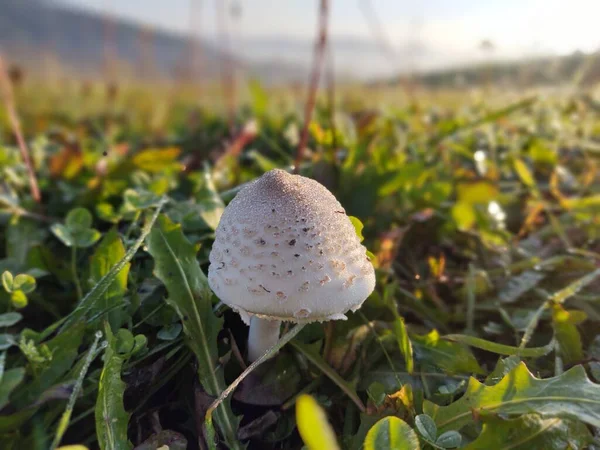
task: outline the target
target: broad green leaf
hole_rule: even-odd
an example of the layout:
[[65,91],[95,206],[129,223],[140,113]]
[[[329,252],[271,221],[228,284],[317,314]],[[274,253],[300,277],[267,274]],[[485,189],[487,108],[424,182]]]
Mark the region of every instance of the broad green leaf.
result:
[[493,371],[486,377],[485,382],[486,385],[494,385],[503,379],[504,377],[521,363],[521,357],[514,355],[512,355],[505,358],[500,358],[497,362],[495,367]]
[[14,279],[12,274],[8,271],[4,271],[2,274],[2,284],[6,292],[11,293],[13,290],[13,285]]
[[435,329],[426,335],[412,335],[412,341],[415,358],[423,365],[438,367],[450,373],[458,373],[481,374],[485,372],[482,369],[469,348],[459,343],[447,341],[441,338]]
[[8,313],[0,314],[0,327],[9,327],[16,324],[17,323],[22,320],[23,316],[19,313],[17,312],[10,312]]
[[293,340],[289,344],[300,352],[312,363],[337,385],[363,412],[365,408],[354,387],[340,376],[321,356],[318,352],[308,345],[302,343],[297,340]]
[[74,245],[79,248],[87,248],[95,244],[101,237],[101,233],[94,229],[85,229],[72,234]]
[[21,290],[26,294],[32,292],[36,286],[36,282],[35,278],[30,275],[24,274],[18,274],[14,279],[12,287],[13,290]]
[[437,427],[435,423],[431,417],[425,414],[420,414],[415,417],[415,425],[420,434],[427,440],[435,443],[437,436]]
[[126,386],[121,379],[121,374],[124,358],[117,352],[117,339],[112,333],[108,325],[105,329],[108,346],[104,355],[104,365],[99,379],[98,392],[95,408],[96,433],[100,450],[128,450],[133,447],[128,440],[127,431],[129,415],[125,410],[123,404],[123,398]]
[[394,416],[389,416],[378,421],[368,432],[364,444],[364,450],[420,450],[420,446],[418,438],[414,430],[404,421]]
[[158,206],[160,202],[161,198],[152,192],[147,191],[140,189],[128,189],[124,192],[123,196],[125,204],[125,210],[129,211],[136,210],[140,210]]
[[157,334],[157,338],[161,340],[168,340],[166,341],[172,340],[178,337],[182,329],[182,325],[178,323],[174,323],[170,325],[165,327],[159,330]]
[[0,410],[8,404],[10,395],[14,390],[23,380],[25,376],[25,368],[15,368],[6,371],[3,375],[2,380],[0,383]]
[[474,225],[476,220],[476,216],[475,211],[472,204],[464,201],[461,201],[454,204],[451,210],[451,215],[458,229],[463,231],[468,230]]
[[541,347],[520,349],[519,347],[506,345],[467,335],[455,334],[442,336],[449,341],[457,342],[474,347],[494,353],[508,356],[518,354],[523,357],[540,357],[549,354],[554,348],[554,343],[552,342],[545,346]]
[[[108,285],[107,289],[100,295],[96,299],[95,303],[89,307],[91,315],[108,310],[107,317],[112,330],[115,331],[125,322],[127,315],[125,310],[124,297],[127,287],[127,279],[131,263],[127,262]],[[90,270],[89,283],[90,289],[100,282],[101,279],[109,273],[110,269],[125,257],[125,248],[119,234],[113,229],[106,234],[96,249],[90,260]]]
[[546,276],[544,273],[537,271],[526,271],[518,275],[512,276],[501,290],[498,295],[499,301],[502,303],[512,303],[519,299],[524,294],[539,284]]
[[51,226],[51,230],[54,235],[65,245],[69,247],[73,246],[75,242],[72,234],[70,230],[64,224],[56,223]]
[[93,218],[90,212],[85,208],[77,207],[79,208],[72,209],[67,215],[65,222],[66,227],[72,232],[89,229],[92,226]]
[[512,414],[524,414],[535,411],[545,417],[563,417],[573,418],[597,427],[600,426],[600,385],[590,382],[582,366],[576,366],[556,377],[545,379],[536,378],[528,370],[525,363],[521,363],[494,386],[486,386],[474,378],[470,378],[466,392],[460,399],[447,406],[439,406],[427,400],[424,401],[423,408],[424,412],[433,417],[440,431],[457,430],[472,422],[473,410],[481,413]]
[[225,207],[224,203],[217,191],[209,169],[205,166],[202,176],[199,188],[195,195],[195,200],[201,208],[200,211],[200,215],[202,219],[212,230],[216,230]]
[[576,326],[585,320],[586,316],[582,311],[567,311],[559,304],[552,304],[552,321],[554,329],[554,334],[559,346],[559,353],[565,365],[571,365],[581,362],[584,358],[581,336]]
[[318,404],[314,398],[307,394],[303,394],[297,399],[296,406],[296,419],[298,430],[304,442],[309,450],[340,450],[338,445],[335,433],[328,421],[325,412]]
[[2,333],[4,334],[0,334],[0,351],[5,350],[11,347],[16,343],[13,335],[12,334]]
[[[203,387],[209,395],[218,396],[225,387],[222,369],[217,369],[218,352],[217,347],[217,336],[223,325],[223,319],[214,315],[211,301],[212,293],[196,259],[196,248],[186,240],[179,225],[173,223],[163,214],[157,221],[157,226],[151,232],[147,240],[148,250],[155,262],[154,274],[165,284],[169,296],[167,301],[177,312],[182,322],[184,331],[188,339],[187,343],[198,359],[198,374]],[[240,420],[232,414],[229,398],[215,410],[216,421],[223,434],[228,445],[233,448],[242,448],[235,435]]]
[[452,430],[441,434],[434,443],[438,446],[449,449],[454,448],[458,448],[461,444],[462,440],[462,436],[457,432]]
[[562,450],[569,449],[576,450],[586,448],[591,441],[592,437],[588,429],[583,423],[571,420],[554,417],[550,418],[543,418],[536,414],[526,414],[518,418],[512,419],[503,419],[494,415],[482,415],[483,429],[478,438],[466,446],[463,450],[529,450],[533,449],[554,450]]
[[375,382],[370,384],[367,390],[367,394],[376,406],[378,406],[382,404],[386,397],[385,386],[381,383]]
[[44,228],[40,228],[40,224],[32,220],[22,216],[19,217],[15,216],[10,221],[6,229],[6,257],[14,259],[18,264],[26,264],[28,255],[31,249],[42,244],[45,238],[47,233]]

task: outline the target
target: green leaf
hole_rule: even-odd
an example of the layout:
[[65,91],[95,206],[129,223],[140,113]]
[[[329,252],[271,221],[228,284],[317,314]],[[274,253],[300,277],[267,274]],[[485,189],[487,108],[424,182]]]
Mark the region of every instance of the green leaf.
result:
[[160,330],[159,330],[157,334],[157,338],[161,340],[165,340],[169,341],[177,338],[181,332],[182,328],[181,324],[177,323],[173,323],[168,326],[164,327]]
[[51,227],[52,232],[62,243],[68,247],[72,247],[74,244],[74,239],[72,234],[70,230],[64,225],[59,223],[55,223]]
[[570,365],[581,362],[584,358],[581,336],[576,326],[585,320],[586,316],[582,311],[567,311],[559,304],[552,304],[552,321],[554,330],[554,334],[559,346],[559,353],[565,365]]
[[135,346],[135,340],[133,334],[128,329],[122,328],[117,331],[114,337],[115,342],[114,347],[115,351],[120,355],[126,356],[130,355],[133,350]]
[[98,218],[107,222],[113,223],[117,223],[122,219],[121,215],[116,212],[112,204],[108,203],[98,203],[96,206],[95,211]]
[[[97,297],[94,304],[90,306],[90,313],[94,315],[103,311],[110,310],[107,314],[108,321],[113,331],[117,330],[125,321],[128,316],[125,310],[124,298],[127,288],[127,280],[130,266],[130,262],[126,262],[108,285],[105,291]],[[119,234],[113,229],[106,234],[96,249],[91,258],[90,265],[89,285],[91,290],[105,276],[109,273],[110,269],[121,261],[126,256],[125,248]]]
[[3,375],[2,380],[0,383],[0,410],[8,404],[10,395],[14,390],[23,380],[25,376],[25,368],[15,368],[6,371]]
[[2,333],[4,334],[0,334],[0,351],[5,350],[11,347],[16,344],[16,342],[13,335],[12,334]]
[[413,349],[416,357],[421,363],[431,366],[438,367],[452,374],[457,373],[484,374],[484,372],[470,350],[462,344],[441,339],[437,330],[433,330],[428,334],[423,336],[417,335],[412,336]]
[[354,387],[340,376],[313,348],[296,340],[290,342],[290,345],[300,352],[312,363],[337,385],[359,408],[362,411],[366,410]]
[[499,301],[502,303],[512,303],[519,299],[524,294],[539,284],[546,276],[544,273],[537,271],[526,271],[516,276],[512,276],[507,283],[498,294]]
[[117,339],[112,333],[109,326],[105,326],[105,331],[108,344],[104,357],[104,365],[100,376],[95,411],[96,432],[99,446],[101,450],[127,450],[133,447],[128,441],[127,434],[129,415],[125,410],[123,404],[123,398],[126,385],[121,379],[121,374],[124,358],[119,353],[117,347]]
[[446,339],[450,341],[457,342],[474,347],[494,353],[508,356],[518,354],[523,357],[540,357],[549,354],[554,348],[554,343],[552,342],[545,346],[541,347],[520,349],[519,347],[506,345],[493,342],[472,336],[458,334],[444,335],[442,339]]
[[223,212],[225,208],[225,204],[219,195],[216,189],[209,168],[205,167],[203,172],[199,189],[195,195],[195,199],[201,208],[200,211],[200,215],[202,219],[212,230],[216,230]]
[[78,207],[71,210],[67,215],[65,222],[66,227],[71,231],[76,231],[85,230],[91,228],[93,220],[91,213],[85,208]]
[[30,275],[24,274],[18,274],[14,279],[12,287],[13,290],[21,290],[26,294],[32,292],[36,287],[36,282],[35,278]]
[[482,414],[487,412],[499,414],[524,414],[535,411],[546,417],[563,417],[574,418],[596,427],[600,426],[600,385],[590,382],[582,366],[576,366],[556,377],[545,379],[536,378],[528,370],[525,363],[521,363],[494,386],[486,386],[474,378],[470,378],[466,392],[460,399],[447,406],[439,406],[427,400],[424,401],[423,408],[424,412],[433,417],[440,431],[457,430],[472,422],[473,410]]
[[[184,331],[188,338],[188,344],[198,359],[198,374],[203,387],[209,395],[216,396],[223,392],[225,384],[222,369],[217,369],[217,336],[223,324],[223,319],[214,315],[211,301],[212,293],[196,259],[196,248],[185,239],[180,226],[173,223],[163,214],[157,221],[157,227],[152,230],[147,241],[148,250],[155,262],[154,274],[165,284],[169,296],[167,301],[177,312],[182,321]],[[217,423],[224,435],[227,445],[234,448],[241,448],[235,434],[240,420],[234,416],[228,398],[215,411]]]
[[517,174],[522,182],[527,186],[531,188],[535,188],[536,184],[535,180],[531,172],[527,166],[523,161],[519,159],[515,159],[514,163],[514,167]]
[[462,440],[462,436],[458,432],[454,431],[448,431],[441,434],[435,442],[435,444],[441,447],[446,448],[458,448],[461,444]]
[[415,425],[420,434],[429,442],[435,442],[437,437],[437,427],[435,423],[431,417],[425,414],[420,414],[415,417]]
[[307,394],[303,394],[297,399],[296,406],[296,418],[298,430],[304,442],[309,450],[340,450],[338,445],[335,433],[328,421],[325,412],[318,404],[314,398]]
[[263,116],[266,112],[269,98],[268,94],[261,84],[259,80],[253,79],[248,82],[248,86],[252,101],[251,103],[253,108],[254,114],[259,117]]
[[474,225],[476,220],[476,216],[475,211],[471,203],[462,201],[454,204],[451,210],[451,215],[458,229],[463,231],[468,230]]
[[132,159],[132,162],[134,166],[144,171],[152,173],[163,173],[167,170],[178,170],[181,165],[176,160],[181,152],[180,148],[173,147],[160,149],[146,149],[134,155]]
[[101,233],[94,229],[85,229],[72,234],[73,237],[74,245],[79,248],[86,248],[91,246],[95,244],[101,237]]
[[400,350],[404,357],[406,369],[409,373],[412,373],[414,369],[413,350],[412,344],[409,337],[404,320],[394,309],[396,317],[392,323],[392,327]]
[[587,448],[592,439],[590,432],[583,423],[571,420],[558,418],[543,418],[536,414],[526,414],[518,418],[505,420],[494,415],[485,415],[481,417],[484,423],[482,431],[476,440],[467,445],[463,450],[529,450],[533,449],[554,450],[561,450],[570,449],[575,450]]
[[378,421],[368,432],[364,444],[364,450],[420,450],[420,446],[418,438],[413,429],[405,421],[393,416],[389,416]]
[[381,383],[377,382],[372,382],[367,389],[367,394],[376,406],[380,406],[386,398],[385,386]]
[[153,193],[142,189],[126,189],[123,195],[126,207],[124,208],[128,211],[137,210],[141,210],[146,209],[152,207],[156,207],[160,202],[160,197]]
[[135,242],[127,251],[124,257],[118,263],[114,265],[104,277],[96,283],[92,289],[86,295],[77,306],[67,317],[60,329],[61,332],[88,312],[90,307],[92,307],[110,286],[112,282],[126,265],[130,262],[150,232],[162,208],[167,202],[167,198],[163,198],[152,216],[142,230],[141,234]]
[[361,243],[364,240],[364,236],[362,235],[362,231],[364,227],[363,223],[356,217],[352,216],[348,216],[351,222],[355,229],[355,231]]
[[6,292],[11,293],[13,290],[13,275],[8,271],[4,271],[2,274],[2,284]]
[[487,181],[477,181],[475,182],[457,184],[457,203],[464,203],[472,205],[479,204],[487,204],[492,200],[496,199],[499,193],[497,186]]
[[16,312],[8,312],[10,313],[5,313],[0,315],[0,327],[9,327],[14,325],[20,321],[21,321],[23,317],[20,313]]
[[63,376],[70,370],[79,354],[78,349],[82,342],[85,329],[85,323],[80,322],[69,328],[65,333],[61,333],[51,339],[44,344],[39,345],[39,351],[34,349],[35,353],[33,356],[38,357],[45,361],[41,363],[43,370],[34,379],[30,381],[19,390],[18,395],[15,395],[15,399],[20,407],[27,406],[39,400],[43,393],[62,380]]
[[21,290],[16,290],[11,293],[10,299],[14,307],[20,309],[26,307],[28,303],[28,299],[25,293]]

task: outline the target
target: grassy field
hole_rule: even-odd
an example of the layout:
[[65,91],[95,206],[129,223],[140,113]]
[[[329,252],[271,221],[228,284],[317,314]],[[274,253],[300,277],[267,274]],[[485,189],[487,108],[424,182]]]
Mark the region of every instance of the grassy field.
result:
[[29,180],[6,110],[0,107],[0,417],[1,450],[76,448],[123,450],[223,448],[328,450],[340,449],[567,449],[600,448],[600,220],[600,103],[591,91],[564,89],[524,92],[493,90],[417,91],[408,102],[399,88],[338,87],[335,105],[324,95],[318,101],[309,130],[309,144],[298,171],[328,187],[350,215],[358,219],[378,277],[375,291],[349,320],[307,325],[273,358],[257,368],[212,413],[211,404],[243,370],[248,327],[210,292],[206,279],[209,253],[220,216],[241,185],[276,167],[292,171],[302,125],[303,93],[284,89],[266,90],[254,82],[237,94],[240,107],[228,118],[215,87],[193,88],[85,85],[69,80],[47,86],[27,82],[15,87],[15,100],[43,200],[37,203],[31,195]]

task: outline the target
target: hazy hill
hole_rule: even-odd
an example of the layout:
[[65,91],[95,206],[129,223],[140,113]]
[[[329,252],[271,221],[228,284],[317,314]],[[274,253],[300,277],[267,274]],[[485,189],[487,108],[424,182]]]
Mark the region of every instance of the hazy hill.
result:
[[[111,42],[109,54],[116,55],[117,65],[138,77],[165,77],[172,78],[183,74],[194,75],[193,65],[190,60],[190,40],[187,36],[160,30],[151,31],[142,25],[119,19],[112,19],[107,22],[105,18],[95,13],[65,7],[42,0],[0,0],[0,47],[9,60],[34,70],[41,69],[48,55],[55,57],[72,74],[86,76],[101,76],[104,65],[105,42]],[[275,71],[272,64],[251,64],[236,55],[234,64],[268,81],[286,80],[298,73],[298,68],[288,64],[279,64]],[[198,69],[203,77],[214,77],[218,75],[225,55],[205,41],[199,44],[200,65]]]

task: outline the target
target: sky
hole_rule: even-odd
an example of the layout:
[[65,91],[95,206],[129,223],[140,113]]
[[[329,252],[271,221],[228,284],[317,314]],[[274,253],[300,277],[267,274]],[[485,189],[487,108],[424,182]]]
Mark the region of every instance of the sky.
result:
[[[596,25],[600,14],[600,0],[425,0],[417,1],[395,0],[330,0],[330,34],[334,41],[366,42],[372,47],[355,52],[348,48],[339,50],[338,62],[346,70],[359,70],[372,75],[381,75],[404,70],[425,70],[481,61],[487,58],[514,59],[539,55],[566,54],[579,50],[588,52],[600,49],[600,31]],[[252,58],[307,62],[310,58],[311,43],[317,27],[318,0],[54,0],[82,8],[105,12],[175,32],[188,33],[190,29],[190,5],[194,2],[199,5],[195,31],[209,41],[215,41],[217,34],[215,4],[224,2],[226,12],[236,9],[241,12],[237,20],[228,19],[228,27],[235,30],[233,37],[236,51]],[[370,5],[366,9],[375,13],[386,39],[394,48],[393,57],[378,45],[365,13],[365,5]],[[484,38],[494,42],[494,51],[486,53],[478,46]],[[291,41],[303,43],[303,48],[285,46]]]

